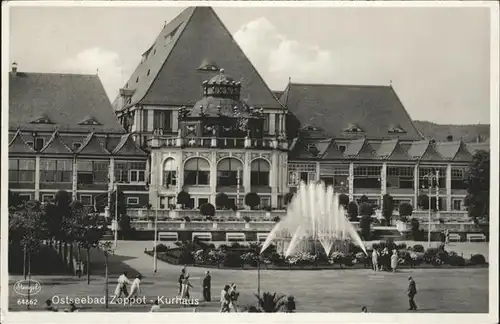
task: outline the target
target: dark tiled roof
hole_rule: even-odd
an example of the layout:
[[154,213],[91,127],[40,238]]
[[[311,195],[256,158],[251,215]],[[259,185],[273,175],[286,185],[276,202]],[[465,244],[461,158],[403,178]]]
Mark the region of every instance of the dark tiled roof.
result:
[[113,151],[112,150],[113,155],[135,156],[146,156],[146,153],[139,148],[137,144],[133,139],[130,134],[125,134],[127,135],[123,135],[120,141]]
[[[18,72],[15,76],[10,72],[9,93],[9,128],[13,130],[18,128],[37,131],[50,131],[54,130],[84,132],[90,131],[116,133],[121,133],[125,132],[119,123],[113,111],[100,79],[97,75],[62,74],[42,73],[30,73]],[[77,125],[88,115],[93,115],[100,125]],[[31,123],[43,116],[47,118],[52,122],[51,124]]]
[[360,151],[362,149],[365,142],[365,139],[357,139],[359,140],[354,140],[350,141],[345,150],[344,155],[348,157],[356,157]]
[[65,143],[57,131],[55,131],[52,135],[50,139],[45,145],[42,149],[41,152],[47,154],[57,154],[72,153],[72,151]]
[[[129,88],[136,89],[128,105],[140,104],[186,106],[194,104],[202,95],[202,82],[214,76],[218,71],[207,72],[199,70],[200,65],[212,61],[217,63],[218,68],[222,68],[236,80],[241,80],[242,86],[242,99],[254,106],[270,108],[282,108],[282,106],[230,34],[211,7],[190,7],[165,26],[158,37],[145,58],[132,75],[127,84]],[[120,108],[120,98],[116,99],[114,106]]]
[[93,154],[106,155],[111,153],[104,147],[104,146],[94,133],[90,133],[87,137],[83,144],[81,146],[76,152],[78,154]]
[[[397,138],[407,140],[418,140],[422,138],[392,87],[388,86],[361,86],[339,85],[307,84],[290,83],[279,100],[287,106],[288,110],[292,113],[304,124],[312,124],[323,129],[335,138],[356,138],[365,137],[369,139],[388,139]],[[391,125],[398,125],[406,131],[406,133],[389,133]],[[350,125],[358,125],[362,132],[344,132]]]
[[9,153],[35,153],[35,151],[31,146],[27,144],[19,130],[18,130],[10,141],[9,144]]
[[488,142],[472,143],[467,144],[467,147],[472,154],[474,154],[479,151],[483,150],[486,151],[490,151],[490,145],[489,140]]

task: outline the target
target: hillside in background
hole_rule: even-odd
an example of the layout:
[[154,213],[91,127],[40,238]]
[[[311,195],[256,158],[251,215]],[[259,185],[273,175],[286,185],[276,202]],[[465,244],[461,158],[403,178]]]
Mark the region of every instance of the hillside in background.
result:
[[477,142],[477,136],[480,135],[480,141],[483,142],[489,140],[490,136],[490,125],[483,124],[477,125],[449,125],[437,124],[425,121],[414,121],[416,128],[427,138],[439,141],[446,141],[448,135],[452,135],[454,140],[462,139],[465,142]]

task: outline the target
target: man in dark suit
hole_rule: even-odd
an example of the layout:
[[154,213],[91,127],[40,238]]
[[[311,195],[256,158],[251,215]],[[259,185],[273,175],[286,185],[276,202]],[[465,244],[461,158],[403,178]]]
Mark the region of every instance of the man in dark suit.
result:
[[211,277],[209,271],[205,271],[205,276],[203,280],[203,297],[206,302],[210,302],[211,300]]
[[414,298],[417,293],[416,284],[412,277],[411,276],[407,279],[409,280],[409,284],[407,294],[409,298],[409,306],[410,306],[409,310],[417,310],[417,306],[414,300]]
[[182,284],[186,276],[186,271],[184,267],[181,271],[181,273],[178,280],[179,287],[179,291],[178,293],[180,296],[182,289]]

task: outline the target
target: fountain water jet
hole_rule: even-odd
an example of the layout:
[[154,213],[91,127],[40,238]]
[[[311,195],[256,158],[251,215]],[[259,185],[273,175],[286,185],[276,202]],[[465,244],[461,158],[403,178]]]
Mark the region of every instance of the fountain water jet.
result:
[[347,218],[344,208],[339,205],[338,194],[334,193],[333,187],[325,188],[324,183],[317,184],[313,183],[306,184],[302,182],[297,193],[288,206],[287,216],[275,226],[268,236],[262,247],[261,254],[269,247],[272,242],[278,239],[283,240],[288,240],[289,244],[285,253],[286,258],[296,252],[300,243],[306,240],[315,242],[318,241],[324,249],[326,254],[330,254],[335,243],[339,241],[344,242],[347,240],[351,240],[363,250],[367,254],[366,249],[360,237],[355,228]]

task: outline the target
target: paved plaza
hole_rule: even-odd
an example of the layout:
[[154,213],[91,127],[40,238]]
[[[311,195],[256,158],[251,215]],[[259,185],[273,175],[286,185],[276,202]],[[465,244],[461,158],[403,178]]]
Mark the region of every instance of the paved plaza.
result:
[[[488,312],[488,268],[458,268],[454,269],[405,269],[397,273],[374,273],[370,270],[319,270],[315,271],[299,270],[265,270],[261,271],[261,292],[279,292],[294,296],[297,302],[297,312],[358,312],[364,304],[372,312],[405,312],[408,308],[406,294],[408,275],[415,277],[418,289],[416,300],[420,312],[450,312],[481,313]],[[139,271],[144,277],[142,287],[144,295],[151,299],[156,296],[175,297],[178,289],[177,280],[182,267],[158,261],[158,272],[153,274],[153,259],[144,253],[144,248],[152,248],[152,242],[119,242],[119,248],[110,260],[110,280],[109,289],[111,294],[115,287],[117,277],[123,269],[129,270],[129,277]],[[93,254],[94,272],[89,286],[84,276],[80,279],[70,276],[34,276],[42,285],[41,293],[33,297],[37,299],[37,304],[32,310],[42,310],[44,301],[54,295],[71,297],[82,296],[103,297],[105,284],[102,262],[98,254]],[[218,301],[221,288],[227,283],[237,283],[240,294],[239,306],[255,304],[256,300],[253,294],[257,292],[257,270],[248,270],[210,269],[212,277],[212,303],[201,302],[196,311],[218,311],[219,307]],[[201,282],[206,268],[188,267],[188,272],[193,280],[192,298],[201,298]],[[26,310],[26,306],[17,305],[18,296],[13,293],[12,284],[22,278],[18,276],[11,276],[10,281],[9,307],[11,311]],[[108,311],[124,311],[145,312],[149,310],[149,306],[137,305],[131,306],[111,305]],[[178,305],[161,306],[163,311],[193,311],[192,307],[184,308]],[[90,306],[82,306],[80,311],[106,311],[104,304]],[[477,243],[472,253],[487,251],[487,244]],[[486,248],[479,251],[475,248]]]

